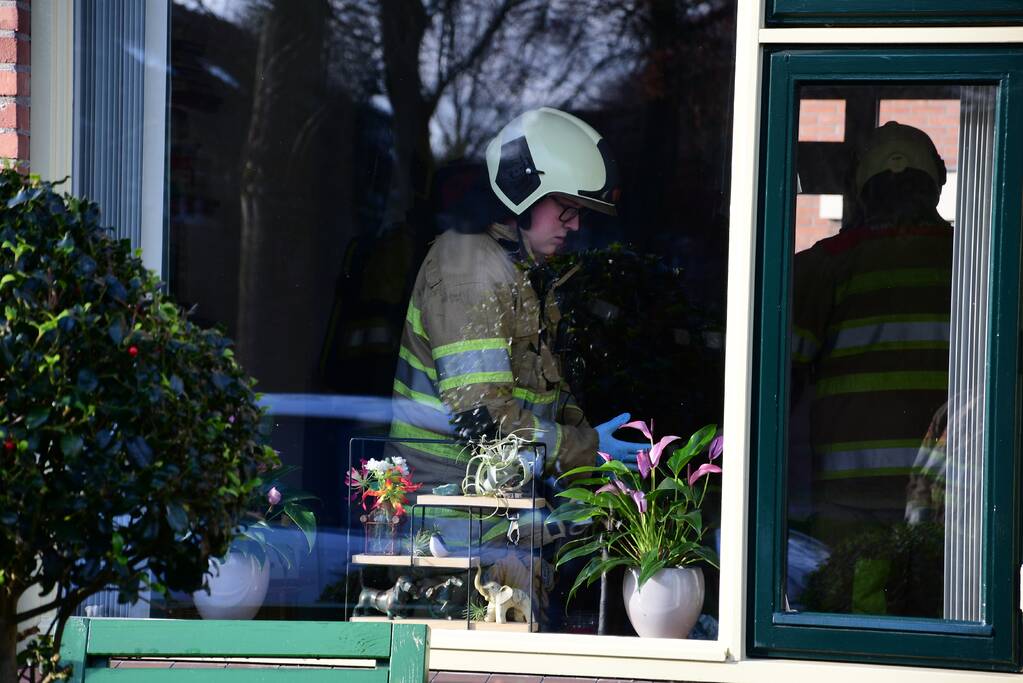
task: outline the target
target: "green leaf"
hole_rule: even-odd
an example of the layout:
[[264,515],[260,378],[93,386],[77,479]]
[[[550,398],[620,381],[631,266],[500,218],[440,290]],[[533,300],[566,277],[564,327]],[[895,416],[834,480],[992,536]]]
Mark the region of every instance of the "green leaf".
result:
[[575,500],[585,503],[592,503],[594,496],[593,492],[582,488],[571,488],[558,493],[557,497]]
[[175,502],[171,502],[166,505],[166,513],[168,523],[175,532],[183,532],[188,526],[188,515],[184,508],[179,504]]
[[50,409],[47,407],[39,407],[31,410],[26,417],[26,427],[29,429],[35,429],[46,423],[50,414]]
[[289,503],[284,506],[284,514],[288,517],[301,529],[305,536],[310,553],[316,540],[316,521],[315,514],[311,511],[301,506]]
[[686,445],[674,451],[668,462],[669,468],[678,478],[682,470],[691,460],[702,452],[709,444],[713,439],[717,432],[717,425],[707,425],[696,432],[692,435]]
[[60,447],[62,452],[65,456],[72,457],[78,454],[83,449],[83,438],[74,434],[64,434],[60,440]]
[[599,509],[589,505],[574,504],[570,503],[557,507],[547,518],[547,522],[567,521],[576,522],[588,520],[600,513]]
[[559,553],[556,564],[556,568],[578,557],[584,556],[599,551],[603,546],[603,541],[599,538],[593,540],[586,544],[572,549],[566,552]]
[[501,520],[501,521],[492,526],[487,532],[485,532],[481,540],[481,543],[486,543],[495,539],[506,536],[510,524],[507,520]]
[[17,279],[16,275],[12,274],[8,274],[0,278],[0,290],[2,290],[4,286],[11,282],[15,282]]
[[638,579],[638,586],[641,588],[644,583],[651,577],[666,566],[666,562],[662,559],[658,558],[656,552],[652,552],[643,557],[643,561],[640,567],[640,571]]

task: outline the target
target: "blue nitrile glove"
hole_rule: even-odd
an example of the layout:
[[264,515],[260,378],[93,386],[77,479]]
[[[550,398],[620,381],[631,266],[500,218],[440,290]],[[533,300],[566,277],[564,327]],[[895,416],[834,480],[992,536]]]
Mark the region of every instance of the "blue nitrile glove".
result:
[[[623,425],[631,420],[630,413],[624,413],[594,428],[598,435],[598,451],[610,454],[612,458],[625,464],[630,470],[637,471],[638,467],[636,463],[637,454],[646,444],[627,442],[613,437],[613,433]],[[604,460],[598,456],[597,465],[601,464]]]

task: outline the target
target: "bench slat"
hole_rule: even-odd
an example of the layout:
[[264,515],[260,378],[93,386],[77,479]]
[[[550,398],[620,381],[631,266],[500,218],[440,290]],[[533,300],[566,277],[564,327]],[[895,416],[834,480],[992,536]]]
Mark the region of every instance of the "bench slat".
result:
[[389,659],[391,651],[391,624],[377,623],[197,620],[193,621],[150,619],[142,620],[94,619],[89,622],[87,652],[88,656],[111,656],[115,655],[260,657],[327,658],[366,658]]
[[[427,626],[422,624],[393,624],[390,666],[391,673],[390,680],[396,683],[420,683],[427,680],[429,649],[429,631]],[[426,658],[421,655],[425,650]]]
[[86,672],[87,683],[154,683],[168,682],[179,683],[199,683],[207,681],[216,683],[388,683],[388,671],[382,670],[303,669],[290,667],[282,669],[187,669],[183,668],[163,669],[140,668],[130,669],[89,668]]

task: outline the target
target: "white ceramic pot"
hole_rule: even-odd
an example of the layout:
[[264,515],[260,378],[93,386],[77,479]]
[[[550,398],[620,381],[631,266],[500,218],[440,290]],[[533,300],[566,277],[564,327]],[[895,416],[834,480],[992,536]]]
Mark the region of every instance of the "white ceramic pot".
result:
[[209,595],[203,588],[193,593],[193,599],[201,617],[205,619],[228,619],[239,620],[252,619],[262,605],[267,592],[270,576],[270,564],[268,560],[261,565],[256,558],[232,550],[224,560],[210,559]]
[[705,589],[703,571],[698,568],[668,568],[658,571],[638,589],[639,569],[630,568],[625,572],[623,584],[623,596],[627,613],[634,628],[640,637],[686,638],[698,619],[703,605]]

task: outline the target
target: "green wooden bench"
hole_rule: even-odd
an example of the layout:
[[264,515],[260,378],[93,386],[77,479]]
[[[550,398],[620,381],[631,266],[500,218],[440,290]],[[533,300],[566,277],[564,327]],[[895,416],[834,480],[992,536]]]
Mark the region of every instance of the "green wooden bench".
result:
[[[421,624],[377,623],[131,619],[94,619],[77,617],[69,620],[60,646],[61,662],[74,666],[71,681],[81,683],[153,681],[282,682],[316,683],[329,681],[349,683],[425,683],[428,673],[428,628]],[[263,659],[321,659],[316,665],[337,667],[345,665],[345,660],[376,660],[373,668],[311,668],[267,663],[257,668],[247,661],[244,668],[188,668],[186,663],[176,663],[173,668],[109,668],[111,658],[200,658],[226,660],[240,658]]]

